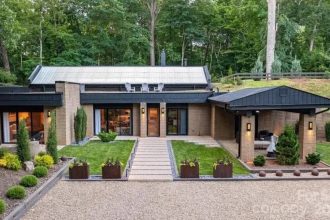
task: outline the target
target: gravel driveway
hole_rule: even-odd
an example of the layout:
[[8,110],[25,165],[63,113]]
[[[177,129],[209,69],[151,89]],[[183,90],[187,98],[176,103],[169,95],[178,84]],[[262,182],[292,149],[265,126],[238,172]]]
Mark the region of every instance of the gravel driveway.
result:
[[330,181],[284,181],[242,182],[147,182],[75,182],[61,181],[44,197],[34,206],[24,218],[32,220],[41,219],[112,219],[237,219],[330,219]]

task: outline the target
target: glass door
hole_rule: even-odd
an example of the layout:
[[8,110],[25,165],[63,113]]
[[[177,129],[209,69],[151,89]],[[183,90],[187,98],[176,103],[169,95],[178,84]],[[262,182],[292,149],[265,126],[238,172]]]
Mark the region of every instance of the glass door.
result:
[[160,134],[160,129],[159,122],[160,124],[159,115],[159,108],[155,107],[149,107],[148,110],[148,118],[147,116],[148,122],[148,136],[155,137],[159,136]]
[[167,112],[167,134],[170,135],[187,135],[188,122],[187,119],[187,109],[185,108],[169,108]]

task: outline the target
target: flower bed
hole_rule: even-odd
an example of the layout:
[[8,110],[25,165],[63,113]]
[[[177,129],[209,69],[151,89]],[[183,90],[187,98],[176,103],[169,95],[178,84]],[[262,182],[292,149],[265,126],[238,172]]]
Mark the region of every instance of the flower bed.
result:
[[[32,173],[33,172],[28,172],[21,169],[17,171],[10,170],[2,168],[0,168],[0,198],[4,200],[6,203],[6,210],[4,214],[0,215],[0,219],[2,219],[6,216],[12,211],[19,205],[21,204],[23,200],[16,200],[8,199],[6,196],[6,192],[11,186],[19,184],[22,177],[27,175],[31,175]],[[54,165],[53,167],[49,169],[48,174],[46,177],[40,178],[38,179],[38,183],[37,185],[33,187],[29,187],[25,188],[26,192],[27,193],[25,198],[27,198],[49,179],[64,166],[68,162],[59,161],[58,164]]]

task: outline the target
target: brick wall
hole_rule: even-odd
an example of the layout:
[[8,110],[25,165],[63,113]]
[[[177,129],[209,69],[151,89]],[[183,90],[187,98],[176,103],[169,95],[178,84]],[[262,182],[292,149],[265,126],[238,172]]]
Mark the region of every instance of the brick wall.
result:
[[141,113],[140,120],[140,136],[142,137],[146,137],[147,135],[147,105],[144,101],[143,103],[140,103],[140,113],[141,111],[142,113],[142,109],[143,107],[145,111],[144,114]]
[[58,145],[65,145],[70,144],[74,142],[74,116],[77,110],[80,106],[80,85],[78,84],[63,82],[56,82],[56,92],[63,92],[63,106],[56,108],[56,117],[57,133]]
[[87,123],[86,136],[89,137],[93,137],[94,135],[94,110],[93,105],[84,105],[82,106],[86,113],[87,117]]
[[133,104],[133,113],[132,111],[133,119],[133,136],[140,136],[140,105],[138,104]]
[[189,130],[188,131],[188,135],[197,136],[211,135],[211,106],[208,104],[189,104],[188,109],[188,126]]

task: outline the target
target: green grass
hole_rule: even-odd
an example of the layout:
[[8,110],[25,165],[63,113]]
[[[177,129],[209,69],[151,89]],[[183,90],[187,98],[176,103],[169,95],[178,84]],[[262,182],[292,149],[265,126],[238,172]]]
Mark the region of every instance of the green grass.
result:
[[328,164],[330,164],[330,143],[328,142],[326,143],[318,143],[317,146],[317,152],[321,154],[321,160],[327,163]]
[[268,81],[264,80],[259,81],[249,80],[243,80],[243,84],[241,85],[236,85],[220,83],[213,83],[214,86],[225,92],[229,90],[229,91],[233,91],[245,88],[262,87],[275,86],[279,86],[284,85],[292,87],[323,96],[328,97],[330,98],[330,80],[328,79],[282,79],[278,80],[272,80]]
[[225,157],[230,157],[234,164],[233,174],[236,175],[249,174],[248,170],[244,168],[244,166],[235,158],[227,151],[223,148],[208,148],[203,145],[197,145],[193,143],[190,143],[182,141],[172,141],[172,145],[178,169],[179,169],[181,161],[187,159],[193,159],[198,158],[200,165],[200,175],[213,175],[213,165],[216,160]]
[[90,173],[95,175],[101,173],[101,164],[105,162],[109,158],[114,158],[114,159],[118,158],[125,166],[134,145],[134,141],[116,141],[112,143],[104,143],[100,141],[92,141],[85,145],[81,147],[77,146],[67,146],[60,150],[59,153],[60,156],[77,157],[75,158],[86,160],[90,165]]

